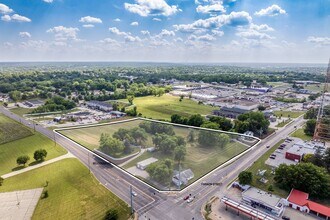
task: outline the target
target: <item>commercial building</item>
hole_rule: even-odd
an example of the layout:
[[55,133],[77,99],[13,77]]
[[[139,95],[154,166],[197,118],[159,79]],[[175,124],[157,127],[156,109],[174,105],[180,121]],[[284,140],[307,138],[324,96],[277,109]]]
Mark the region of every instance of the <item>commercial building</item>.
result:
[[147,166],[158,161],[158,159],[152,157],[150,158],[149,158],[145,160],[141,161],[136,164],[136,167],[142,170],[145,170]]
[[299,211],[308,213],[313,214],[321,218],[328,220],[330,219],[330,207],[311,201],[308,199],[309,195],[310,194],[294,189],[292,189],[287,199],[288,206]]
[[87,103],[85,104],[89,107],[93,109],[95,109],[108,112],[113,110],[113,106],[111,104],[104,102],[92,100],[92,101],[85,102]]
[[29,107],[36,107],[40,106],[44,104],[44,102],[40,100],[28,100],[23,103],[23,104]]
[[250,110],[245,109],[238,107],[231,107],[223,106],[225,107],[221,107],[220,110],[215,110],[213,111],[213,115],[214,115],[225,117],[232,118],[236,118],[240,115],[249,112]]
[[309,154],[314,154],[315,152],[315,150],[313,149],[307,148],[297,145],[293,145],[292,147],[288,149],[288,150],[285,154],[285,158],[291,160],[299,162],[303,159],[304,155]]
[[252,207],[256,208],[256,207],[260,208],[264,211],[271,214],[276,216],[280,216],[283,212],[284,206],[286,203],[285,199],[282,198],[272,194],[253,187],[250,188],[242,192],[243,201],[250,204]]

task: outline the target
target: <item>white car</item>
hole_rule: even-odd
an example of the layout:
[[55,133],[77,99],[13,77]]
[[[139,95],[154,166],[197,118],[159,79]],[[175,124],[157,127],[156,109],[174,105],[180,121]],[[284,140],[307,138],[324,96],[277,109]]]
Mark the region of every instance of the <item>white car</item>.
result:
[[191,203],[194,199],[194,197],[190,197],[187,201],[187,203]]
[[135,198],[137,195],[138,194],[134,191],[132,191],[132,194]]

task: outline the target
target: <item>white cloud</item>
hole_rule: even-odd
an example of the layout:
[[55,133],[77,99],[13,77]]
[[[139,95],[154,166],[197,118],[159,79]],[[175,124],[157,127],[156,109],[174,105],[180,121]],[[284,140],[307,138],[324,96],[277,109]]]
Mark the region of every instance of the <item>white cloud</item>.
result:
[[116,35],[123,36],[129,36],[132,34],[129,32],[125,33],[127,32],[121,32],[118,28],[114,27],[110,27],[109,30],[110,32]]
[[118,18],[117,18],[113,20],[116,22],[120,22],[122,20]]
[[255,15],[260,16],[276,16],[282,14],[286,14],[286,11],[279,6],[274,4],[274,5],[267,7],[269,8],[261,9],[260,11],[256,12],[255,11]]
[[314,43],[320,45],[330,45],[330,37],[319,37],[311,36],[309,37],[308,37],[307,41],[311,43]]
[[224,7],[221,3],[216,3],[218,4],[206,5],[205,6],[199,5],[196,9],[196,11],[199,13],[216,13],[218,12],[225,13],[226,11]]
[[83,27],[86,28],[93,28],[96,27],[92,24],[84,24]]
[[194,35],[190,35],[188,38],[188,40],[203,41],[215,41],[216,39],[215,37],[209,34],[205,34],[207,35],[198,36]]
[[102,23],[102,20],[99,18],[88,16],[84,16],[86,17],[81,17],[79,21],[79,22],[84,23]]
[[135,37],[128,35],[126,36],[125,37],[125,41],[128,42],[139,42],[142,40],[140,38],[136,36],[137,37]]
[[221,15],[214,17],[209,18],[204,20],[200,19],[190,24],[173,25],[176,31],[187,32],[193,32],[199,29],[210,29],[219,28],[225,25],[234,26],[242,26],[250,24],[252,20],[251,16],[247,12],[243,11],[239,12],[231,12],[230,14],[226,15]]
[[142,30],[141,33],[143,35],[150,35],[150,32],[147,30]]
[[52,3],[54,1],[52,0],[42,0],[47,3]]
[[252,23],[251,22],[250,28],[255,30],[258,31],[266,31],[264,32],[274,31],[274,29],[266,24],[257,25]]
[[7,6],[8,5],[2,4],[0,2],[0,13],[3,14],[8,14],[13,12],[13,10]]
[[129,25],[134,26],[138,26],[140,24],[137,22],[133,22]]
[[165,0],[135,0],[136,4],[124,3],[124,5],[125,9],[132,13],[134,13],[144,17],[146,17],[150,15],[158,15],[169,16],[175,14],[179,11],[178,6],[173,5],[171,6],[167,4]]
[[28,32],[19,32],[19,36],[23,38],[31,38],[31,34]]
[[224,32],[223,31],[215,30],[210,31],[212,32],[213,36],[219,36],[220,37],[224,35]]
[[154,18],[151,20],[155,21],[159,21],[157,22],[163,21],[159,18]]
[[275,38],[270,36],[270,35],[256,31],[256,30],[251,29],[249,30],[248,30],[236,33],[236,35],[243,38],[252,39],[273,39]]
[[114,46],[120,47],[120,43],[117,41],[111,38],[105,38],[105,39],[98,41],[101,43],[105,45]]
[[7,15],[2,16],[1,19],[2,20],[7,22],[11,21],[15,22],[13,21],[22,22],[31,22],[31,19],[27,18],[27,17],[16,14],[15,14],[11,16]]
[[47,33],[51,33],[55,34],[55,40],[60,41],[73,40],[77,41],[79,40],[77,37],[77,33],[79,30],[78,28],[68,27],[61,26],[57,26],[52,28],[48,30],[47,29]]
[[164,29],[157,35],[155,36],[158,37],[171,36],[175,36],[175,32],[173,31],[171,31]]

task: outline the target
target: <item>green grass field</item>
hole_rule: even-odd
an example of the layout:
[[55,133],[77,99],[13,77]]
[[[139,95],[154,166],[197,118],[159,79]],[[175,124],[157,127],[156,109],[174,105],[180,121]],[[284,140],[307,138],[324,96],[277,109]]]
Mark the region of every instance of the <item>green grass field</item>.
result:
[[33,135],[33,134],[32,130],[13,120],[7,117],[2,114],[0,114],[0,144],[6,143],[11,141],[23,138],[28,136]]
[[287,117],[287,119],[290,115],[291,118],[296,118],[304,114],[306,112],[302,112],[288,111],[275,111],[274,114],[278,117],[282,116],[283,117]]
[[290,120],[292,119],[286,119],[288,120],[283,120],[276,125],[276,127],[283,127],[292,121]]
[[30,113],[33,109],[20,107],[16,108],[13,108],[9,110],[15,114],[19,115],[20,116],[24,116],[22,115]]
[[[182,169],[191,169],[194,173],[194,180],[195,180],[209,172],[231,158],[239,154],[248,148],[247,146],[235,141],[229,143],[223,148],[219,147],[207,148],[198,146],[197,141],[193,143],[187,143],[186,147],[187,153],[185,159],[181,165]],[[65,130],[60,130],[59,132],[64,135],[86,147],[93,149],[99,147],[99,140],[101,133],[105,133],[112,134],[120,128],[130,129],[139,125],[143,120],[138,120],[131,121],[94,127]],[[126,169],[135,166],[137,162],[142,161],[150,157],[154,157],[160,160],[168,158],[170,159],[174,159],[174,155],[165,155],[158,151],[154,152],[146,152],[131,161],[122,168]],[[186,139],[191,129],[177,126],[173,126],[174,131],[177,136],[183,137]],[[152,139],[152,135],[148,134],[148,139],[144,145],[146,147],[153,147]],[[176,163],[174,169],[178,169]],[[198,132],[197,127],[194,131]],[[236,134],[232,137],[236,138]]]
[[306,140],[308,141],[312,139],[312,136],[309,136],[304,133],[304,129],[303,128],[299,128],[301,129],[298,129],[290,135],[293,137],[296,137],[301,139],[305,141]]
[[45,159],[48,160],[57,157],[66,153],[66,150],[59,146],[55,146],[54,142],[46,137],[38,133],[34,134],[34,135],[14,141],[3,144],[0,145],[0,175],[12,172],[14,168],[18,168],[16,162],[17,157],[23,155],[27,155],[30,157],[30,161],[28,163],[34,162],[33,155],[34,151],[40,149],[45,149],[48,153]]
[[218,109],[207,105],[198,104],[198,103],[187,98],[183,99],[182,102],[179,101],[180,97],[169,95],[171,94],[166,94],[160,97],[151,96],[143,97],[136,97],[133,102],[137,107],[138,113],[142,113],[142,116],[147,118],[160,119],[170,120],[172,114],[177,114],[187,117],[194,114],[199,114],[204,115],[211,114],[213,110]]
[[[45,220],[60,219],[102,219],[108,209],[113,208],[118,210],[120,216],[120,220],[128,219],[129,215],[129,209],[127,205],[112,193],[101,185],[99,183],[89,172],[87,168],[75,159],[66,159],[7,179],[6,179],[0,188],[0,192],[6,192],[18,190],[23,190],[44,187],[48,192],[49,196],[48,198],[40,199],[37,206],[32,219],[41,219]],[[47,180],[49,185],[45,187]]]
[[[285,141],[281,140],[271,148],[263,155],[256,161],[253,164],[249,169],[248,167],[248,171],[252,172],[253,176],[252,186],[259,188],[265,191],[268,191],[268,187],[271,185],[273,186],[273,190],[275,191],[271,192],[285,198],[288,196],[289,192],[287,192],[277,187],[273,178],[274,176],[275,175],[271,174],[272,169],[271,166],[265,164],[265,162],[270,156],[279,146],[281,144]],[[267,170],[264,176],[264,177],[269,181],[265,184],[259,181],[260,176],[257,176],[258,169],[259,170]]]

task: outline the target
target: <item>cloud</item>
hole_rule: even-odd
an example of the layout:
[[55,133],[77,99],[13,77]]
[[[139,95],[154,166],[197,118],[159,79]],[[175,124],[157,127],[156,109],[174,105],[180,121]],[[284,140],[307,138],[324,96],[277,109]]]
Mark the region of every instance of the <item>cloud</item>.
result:
[[133,22],[129,25],[134,26],[138,26],[140,24],[137,22]]
[[221,3],[216,3],[218,4],[206,5],[205,6],[199,5],[196,9],[196,11],[199,13],[216,13],[218,12],[225,13],[226,11],[224,7]]
[[165,0],[135,0],[136,4],[124,3],[124,6],[127,11],[137,14],[141,16],[146,17],[150,15],[157,15],[170,16],[177,13],[179,11],[178,6],[173,5],[171,6],[167,4]]
[[193,35],[189,36],[188,39],[188,40],[203,41],[207,41],[205,42],[211,41],[215,41],[216,39],[213,35],[207,34],[205,35],[199,36]]
[[125,41],[128,42],[141,42],[141,39],[138,37],[137,36],[135,37],[128,35],[129,36],[125,36]]
[[120,43],[117,41],[111,38],[105,38],[105,39],[98,41],[101,43],[105,45],[114,46],[120,47]]
[[158,37],[171,36],[175,36],[175,32],[173,31],[171,31],[164,29],[157,35],[155,36]]
[[141,33],[143,35],[150,35],[150,32],[147,30],[142,30]]
[[92,24],[84,24],[83,27],[86,28],[93,28],[96,27]]
[[9,15],[3,15],[1,18],[1,20],[8,22],[12,21],[15,22],[15,21],[18,22],[31,22],[31,19],[27,18],[27,17],[16,14],[15,14],[11,16]]
[[163,21],[159,18],[154,18],[151,20],[160,22]]
[[223,31],[213,30],[211,31],[213,36],[219,36],[220,37],[224,35],[224,32]]
[[256,31],[256,30],[251,29],[249,30],[236,33],[236,35],[243,38],[252,39],[273,39],[275,38],[270,36],[270,35]]
[[286,11],[279,6],[274,4],[274,5],[267,7],[269,8],[261,9],[260,11],[256,12],[255,13],[256,16],[271,16],[271,17],[280,15],[281,14],[286,14]]
[[54,1],[52,0],[42,0],[47,3],[52,3]]
[[55,34],[55,40],[57,41],[61,41],[72,40],[79,41],[79,39],[77,37],[77,33],[79,30],[78,28],[68,27],[60,26],[56,26],[46,31],[47,33],[51,33]]
[[7,5],[0,3],[0,14],[8,14],[13,12],[14,11],[7,6]]
[[330,45],[330,37],[319,37],[311,36],[309,37],[308,37],[307,41],[311,43],[313,43],[319,45]]
[[220,15],[203,20],[204,19],[200,19],[190,24],[186,24],[174,25],[173,26],[176,31],[187,32],[193,32],[199,29],[210,29],[219,28],[225,25],[232,26],[242,26],[250,24],[252,20],[251,16],[247,12],[243,11],[239,12],[231,12],[230,14],[226,15]]
[[274,31],[274,29],[266,24],[257,25],[252,23],[251,22],[250,28],[255,30],[258,31],[263,31],[267,32]]
[[122,20],[118,18],[117,18],[113,20],[116,22],[120,22]]
[[102,20],[99,18],[89,16],[85,16],[85,17],[80,18],[79,22],[84,23],[102,23]]
[[129,32],[125,33],[127,32],[121,32],[118,28],[114,27],[110,27],[109,30],[110,32],[116,35],[123,36],[129,36],[132,34]]
[[19,36],[23,38],[31,38],[31,34],[28,32],[19,32]]

